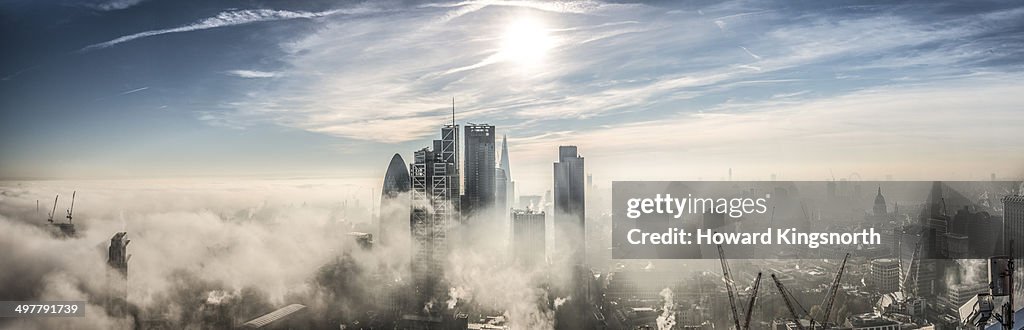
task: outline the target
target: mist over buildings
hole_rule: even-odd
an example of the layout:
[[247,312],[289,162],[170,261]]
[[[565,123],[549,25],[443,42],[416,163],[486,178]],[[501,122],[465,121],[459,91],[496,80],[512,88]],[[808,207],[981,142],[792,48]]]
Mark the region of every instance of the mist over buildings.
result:
[[[408,300],[410,239],[380,235],[383,240],[367,249],[349,233],[364,232],[378,236],[376,219],[397,215],[409,219],[409,203],[382,203],[378,209],[341,200],[348,184],[253,180],[247,181],[160,185],[145,181],[101,182],[18,182],[0,186],[0,251],[0,296],[8,300],[81,300],[89,302],[86,318],[33,318],[0,320],[0,328],[44,329],[68,326],[87,329],[122,328],[145,322],[166,322],[176,328],[200,328],[239,324],[289,303],[306,304],[316,326],[335,329],[338,323],[371,322],[376,313]],[[505,315],[518,328],[552,328],[556,298],[541,288],[565,280],[543,276],[540,267],[521,267],[509,262],[508,246],[497,237],[473,240],[473,245],[454,244],[444,273],[448,296],[430,303],[488,315]],[[116,315],[103,303],[109,299],[106,258],[111,235],[127,231],[130,255],[127,300],[130,306],[126,315]],[[45,221],[55,194],[59,193],[58,214],[68,206],[67,194],[77,188],[75,223],[78,229],[76,237],[60,238]],[[479,232],[500,232],[499,221],[469,220],[484,224]],[[388,197],[408,200],[407,192]]]

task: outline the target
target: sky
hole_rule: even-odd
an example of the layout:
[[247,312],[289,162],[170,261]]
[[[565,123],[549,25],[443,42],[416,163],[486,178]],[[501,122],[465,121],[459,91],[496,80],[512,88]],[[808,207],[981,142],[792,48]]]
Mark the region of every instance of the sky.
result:
[[622,2],[472,1],[432,2],[402,1],[335,2],[113,0],[109,1],[0,1],[0,37],[5,41],[0,63],[0,179],[68,179],[201,177],[328,177],[379,182],[393,153],[410,156],[438,136],[439,126],[449,122],[453,97],[459,123],[490,123],[509,139],[511,168],[521,194],[541,194],[549,188],[558,145],[577,145],[597,183],[618,180],[719,180],[729,175],[741,180],[815,180],[850,178],[904,180],[1022,178],[1024,168],[1024,3],[1017,1],[907,1],[892,5],[881,2],[751,1]]

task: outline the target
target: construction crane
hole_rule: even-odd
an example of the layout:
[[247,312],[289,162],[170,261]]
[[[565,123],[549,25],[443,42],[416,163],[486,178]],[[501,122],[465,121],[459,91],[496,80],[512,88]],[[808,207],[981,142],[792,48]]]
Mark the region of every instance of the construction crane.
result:
[[68,219],[68,224],[72,223],[72,214],[74,206],[76,191],[73,191],[73,195],[71,205],[69,209],[65,211],[67,212],[66,218]]
[[59,196],[59,194],[58,193],[55,197],[54,203],[53,204],[53,208],[49,214],[48,217],[47,221],[50,223],[53,223],[53,216],[54,216],[57,203]]
[[762,273],[758,272],[756,279],[755,279],[751,295],[746,311],[744,325],[743,330],[750,330],[750,323],[753,310],[757,297],[760,283],[762,278]]
[[910,298],[906,291],[907,282],[911,276],[911,272],[913,271],[914,282],[914,286],[911,290],[915,298],[918,294],[918,280],[920,267],[920,263],[915,269],[914,264],[915,261],[920,262],[919,258],[922,245],[924,239],[923,235],[924,231],[922,230],[920,237],[915,246],[910,264],[904,277],[902,267],[902,256],[898,255],[900,262],[900,275],[903,279],[900,279],[900,292],[903,293],[905,299]]
[[[807,312],[784,286],[782,282],[778,280],[775,274],[771,274],[771,277],[782,297],[786,306],[799,330],[807,330],[800,321],[802,319],[795,308],[799,306],[805,316],[809,314]],[[813,328],[813,318],[811,322]]]
[[737,330],[741,330],[745,329],[741,325],[735,299],[735,291],[734,284],[723,249],[722,245],[717,245],[723,273],[723,277],[728,295],[733,319],[735,326]]
[[828,322],[838,289],[840,285],[841,278],[845,268],[845,266],[850,255],[850,253],[847,253],[844,258],[836,275],[832,283],[829,291],[826,295],[823,304],[825,307],[824,311],[824,315],[822,319],[822,325],[826,327],[828,326]]

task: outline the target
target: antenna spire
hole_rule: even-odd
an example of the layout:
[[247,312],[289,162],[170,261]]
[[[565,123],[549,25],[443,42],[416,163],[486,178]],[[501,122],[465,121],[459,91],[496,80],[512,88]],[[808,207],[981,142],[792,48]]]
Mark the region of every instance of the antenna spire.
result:
[[455,114],[455,97],[453,97],[452,100],[452,126],[454,127],[456,123]]

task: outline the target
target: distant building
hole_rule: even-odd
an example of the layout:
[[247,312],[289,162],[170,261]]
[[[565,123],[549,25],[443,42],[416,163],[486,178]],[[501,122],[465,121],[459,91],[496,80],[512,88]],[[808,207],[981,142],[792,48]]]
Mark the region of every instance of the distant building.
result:
[[468,213],[473,213],[486,210],[494,206],[495,196],[495,138],[495,127],[487,124],[467,124],[464,129],[465,148],[463,173],[465,182],[463,210]]
[[245,329],[291,329],[308,328],[312,325],[308,319],[307,307],[300,304],[291,304],[251,320],[244,323],[240,328]]
[[953,314],[957,314],[959,307],[978,294],[989,292],[989,287],[987,282],[977,282],[975,283],[954,283],[947,286],[944,294],[939,297],[938,302],[945,307],[946,311]]
[[1004,223],[999,215],[993,216],[986,212],[972,212],[970,208],[966,205],[959,209],[953,218],[950,232],[967,236],[968,250],[971,256],[983,256],[1002,255],[1007,252],[999,248],[1004,241],[1002,232]]
[[875,259],[870,262],[870,283],[878,292],[885,293],[890,293],[900,291],[900,266],[897,260],[885,258],[887,259]]
[[458,313],[454,314],[434,315],[425,315],[407,314],[402,316],[398,323],[398,329],[421,330],[465,330],[469,329],[468,315],[464,313]]
[[502,142],[500,164],[499,168],[501,168],[505,173],[506,177],[509,182],[507,195],[508,197],[507,205],[511,206],[516,200],[515,183],[511,174],[510,167],[510,163],[507,139],[507,137],[503,135]]
[[507,137],[503,135],[501,149],[500,164],[495,173],[495,195],[498,212],[502,215],[500,219],[507,222],[509,211],[514,207],[515,199],[515,183],[512,178],[510,168],[510,163],[508,150]]
[[519,202],[516,208],[522,209],[526,209],[543,210],[543,205],[541,204],[542,200],[542,196],[538,195],[524,195],[519,197]]
[[512,210],[512,247],[513,259],[520,264],[527,266],[535,266],[544,264],[545,252],[545,213],[541,211],[525,210]]
[[866,313],[867,314],[852,315],[847,318],[845,326],[850,329],[863,330],[900,330],[901,328],[900,323],[895,321],[889,320],[878,314],[870,313]]
[[873,210],[873,215],[877,217],[887,216],[888,214],[886,202],[884,197],[881,192],[881,188],[879,187],[874,201]]
[[410,165],[411,191],[411,216],[412,256],[411,265],[412,279],[418,300],[425,301],[438,294],[443,294],[444,288],[439,285],[440,279],[444,278],[444,267],[449,252],[448,243],[448,235],[454,221],[460,219],[459,188],[459,176],[457,164],[458,132],[458,125],[446,125],[441,128],[441,139],[433,140],[433,149],[424,148],[414,153],[414,162]]
[[353,241],[359,246],[364,249],[372,249],[374,242],[373,235],[369,233],[359,232],[349,232],[348,235],[352,237]]
[[405,244],[391,244],[395,241],[407,241],[409,236],[409,198],[407,194],[411,188],[411,179],[404,160],[399,153],[395,153],[390,161],[385,174],[381,191],[378,240],[381,244],[401,246]]
[[555,235],[556,251],[564,254],[558,258],[568,256],[571,264],[585,264],[585,201],[584,158],[578,155],[577,146],[559,146],[559,159],[554,164],[554,213]]

